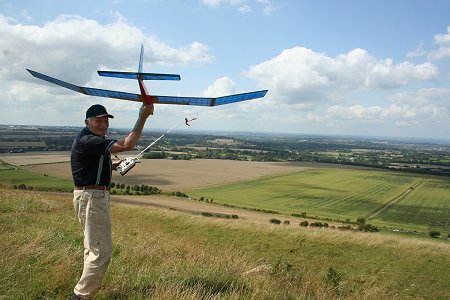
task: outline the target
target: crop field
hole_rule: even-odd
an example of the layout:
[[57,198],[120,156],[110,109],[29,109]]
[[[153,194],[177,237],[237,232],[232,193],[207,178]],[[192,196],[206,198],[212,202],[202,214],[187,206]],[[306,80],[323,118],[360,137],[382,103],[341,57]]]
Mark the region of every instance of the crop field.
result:
[[71,181],[68,181],[63,179],[45,176],[28,171],[24,170],[16,169],[0,169],[0,182],[4,185],[12,187],[12,186],[17,185],[26,184],[26,186],[30,186],[40,188],[50,188],[54,190],[59,190],[70,191],[73,185]]
[[36,152],[17,153],[7,154],[0,154],[0,159],[6,162],[14,165],[23,166],[38,164],[45,164],[61,162],[70,162],[70,152],[66,151],[50,151],[46,152],[42,151],[38,151]]
[[428,178],[410,193],[385,211],[376,216],[376,220],[383,222],[393,222],[405,224],[412,226],[417,225],[426,226],[430,228],[439,228],[450,231],[450,180],[447,178],[431,177]]
[[[128,173],[124,177],[113,171],[113,182],[129,185],[148,185],[155,186],[164,191],[175,191],[199,187],[242,181],[283,173],[297,171],[313,167],[309,164],[287,163],[255,162],[207,159],[197,160],[144,159],[138,164]],[[24,167],[28,170],[68,180],[72,180],[70,168],[70,163],[69,152],[37,152],[33,153],[0,155],[0,159],[10,163]]]
[[[306,212],[307,216],[316,216],[344,220],[348,218],[354,221],[359,217],[365,217],[400,196],[406,191],[422,180],[422,176],[406,173],[371,170],[319,169],[310,169],[304,171],[244,182],[208,188],[191,190],[187,192],[190,196],[212,198],[215,202],[240,207],[255,208],[289,214]],[[450,180],[446,178],[428,178],[409,194],[374,218],[370,223],[389,226],[396,226],[400,224],[407,224],[421,230],[432,228],[449,231],[450,205]]]
[[309,215],[317,215],[333,218],[345,216],[353,218],[361,217],[378,208],[410,187],[421,178],[414,175],[385,172],[380,171],[328,169],[315,169],[285,175],[211,188],[188,191],[189,195],[198,197],[202,196],[212,198],[217,202],[240,206],[255,207],[268,210],[273,210],[284,213],[298,213],[305,212]]
[[[362,216],[375,225],[425,232],[434,228],[445,235],[450,234],[450,179],[445,177],[429,177],[409,173],[352,168],[336,165],[331,168],[326,164],[248,162],[220,160],[191,160],[187,161],[162,159],[160,160],[144,160],[125,176],[113,175],[113,182],[129,185],[147,185],[156,186],[164,192],[181,191],[192,197],[214,199],[215,203],[230,205],[240,208],[267,210],[289,215],[306,213],[308,217],[315,217],[353,221]],[[68,152],[49,154],[45,153],[39,158],[37,153],[29,155],[8,155],[7,159],[16,163],[33,172],[27,172],[23,170],[11,170],[9,166],[0,170],[0,183],[12,186],[25,182],[29,185],[39,187],[48,186],[69,189],[71,184],[70,164],[67,160]],[[408,190],[412,191],[369,220],[368,217],[404,194]],[[48,176],[39,176],[35,171]]]

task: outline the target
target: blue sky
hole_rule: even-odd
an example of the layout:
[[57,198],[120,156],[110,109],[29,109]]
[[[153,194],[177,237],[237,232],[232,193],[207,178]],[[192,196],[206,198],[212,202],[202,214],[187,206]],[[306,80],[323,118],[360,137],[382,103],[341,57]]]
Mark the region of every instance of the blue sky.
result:
[[265,98],[222,107],[206,108],[158,105],[146,128],[169,128],[186,116],[198,114],[200,119],[191,125],[197,130],[213,130],[373,136],[413,137],[450,139],[450,0],[419,1],[415,0],[378,1],[346,0],[297,1],[271,0],[134,0],[94,1],[0,0],[0,84],[1,124],[54,125],[63,126],[83,125],[84,111],[90,104],[101,103],[116,117],[111,123],[112,127],[130,128],[134,125],[138,103],[85,96],[41,82],[24,71],[29,68],[78,85],[136,92],[140,91],[135,81],[98,77],[95,71],[99,69],[133,71],[137,69],[140,45],[145,47],[144,71],[181,74],[181,82],[147,82],[147,87],[153,94],[177,96],[215,96],[264,89],[270,90]]

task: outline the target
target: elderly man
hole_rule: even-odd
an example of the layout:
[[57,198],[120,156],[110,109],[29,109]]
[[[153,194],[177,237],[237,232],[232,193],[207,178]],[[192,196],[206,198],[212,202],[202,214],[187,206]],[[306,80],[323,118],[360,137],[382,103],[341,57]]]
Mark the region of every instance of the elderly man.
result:
[[74,198],[73,203],[79,221],[82,226],[84,234],[84,266],[82,275],[74,289],[70,299],[87,299],[100,287],[110,261],[112,252],[112,240],[109,201],[110,196],[109,189],[112,173],[121,162],[112,162],[110,154],[134,149],[139,139],[146,121],[149,116],[153,114],[153,105],[142,105],[135,125],[131,132],[122,140],[107,139],[106,135],[109,125],[109,118],[113,118],[102,105],[94,104],[86,112],[85,127],[78,135],[73,143],[71,153],[71,164],[74,183]]

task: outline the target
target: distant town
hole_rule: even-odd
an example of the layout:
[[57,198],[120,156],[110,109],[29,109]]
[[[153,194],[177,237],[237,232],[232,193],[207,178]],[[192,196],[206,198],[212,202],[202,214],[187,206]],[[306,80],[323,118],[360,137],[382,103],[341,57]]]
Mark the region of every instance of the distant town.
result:
[[[450,176],[450,141],[427,140],[423,139],[387,138],[322,136],[283,134],[274,134],[231,132],[202,132],[175,132],[167,135],[145,153],[144,158],[151,159],[178,159],[207,158],[235,160],[281,162],[286,161],[314,162],[398,170],[431,175]],[[34,151],[69,151],[73,140],[82,127],[64,127],[9,125],[0,125],[0,153],[18,153]],[[139,146],[141,150],[161,135],[162,131],[147,131],[142,134]],[[119,139],[127,134],[128,130],[111,128],[109,137]]]

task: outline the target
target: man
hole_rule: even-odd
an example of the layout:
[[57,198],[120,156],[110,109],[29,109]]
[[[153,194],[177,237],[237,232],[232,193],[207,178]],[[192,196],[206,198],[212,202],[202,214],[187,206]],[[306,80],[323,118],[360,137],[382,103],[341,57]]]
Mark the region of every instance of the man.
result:
[[102,105],[94,104],[86,112],[85,127],[73,142],[71,153],[71,164],[74,183],[74,198],[73,203],[79,221],[83,227],[84,235],[84,266],[82,275],[74,289],[70,299],[87,299],[99,288],[101,284],[111,258],[112,250],[111,225],[109,203],[109,189],[112,172],[120,164],[120,160],[113,163],[110,157],[111,153],[116,153],[134,149],[141,134],[147,118],[153,114],[153,104],[141,106],[139,116],[133,129],[124,139],[119,141],[106,138],[107,131],[109,126],[109,118],[113,118]]

